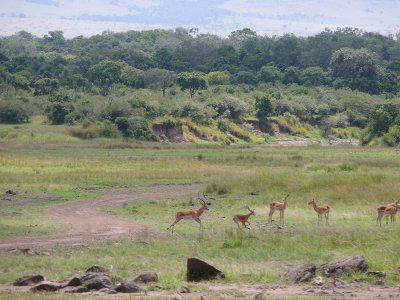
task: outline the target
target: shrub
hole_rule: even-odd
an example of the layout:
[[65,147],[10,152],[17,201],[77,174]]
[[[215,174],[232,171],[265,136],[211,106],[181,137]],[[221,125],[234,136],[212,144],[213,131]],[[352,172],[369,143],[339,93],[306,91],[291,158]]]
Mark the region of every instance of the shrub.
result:
[[395,146],[399,144],[400,142],[400,126],[398,125],[394,125],[390,127],[387,133],[383,135],[383,140],[386,145],[391,146]]
[[217,116],[220,116],[237,120],[238,119],[245,113],[248,111],[248,105],[242,100],[238,98],[231,96],[225,96],[220,99],[212,102],[208,104],[208,106],[215,110],[217,114]]
[[225,133],[229,131],[229,120],[221,118],[219,120],[218,118],[217,125],[219,130]]
[[99,133],[100,136],[110,138],[115,138],[119,136],[119,132],[116,126],[111,122],[107,120],[100,124]]
[[29,120],[30,114],[31,114],[26,103],[23,102],[18,100],[0,100],[0,123],[19,123],[28,122]]
[[124,136],[129,137],[131,133],[130,132],[130,125],[127,118],[125,117],[117,117],[115,120],[115,124],[117,127],[119,131],[121,131]]
[[53,103],[52,103],[46,107],[45,111],[47,115],[47,117],[53,125],[61,124],[65,123],[65,119],[67,115],[71,113],[74,109],[72,105],[68,103],[64,103],[57,102]]

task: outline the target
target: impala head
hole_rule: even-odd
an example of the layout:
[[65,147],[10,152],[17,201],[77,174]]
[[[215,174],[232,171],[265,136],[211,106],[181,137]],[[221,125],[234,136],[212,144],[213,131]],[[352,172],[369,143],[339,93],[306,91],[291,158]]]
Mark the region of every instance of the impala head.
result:
[[288,196],[289,198],[289,194],[287,194],[284,198],[283,202],[284,200],[286,203]]
[[315,198],[312,199],[312,200],[308,202],[308,206],[309,205],[315,204]]
[[[199,197],[198,199],[202,202],[203,206],[201,207],[205,210],[208,210],[208,205],[205,200]],[[207,199],[205,195],[203,193],[203,196]]]
[[252,215],[255,215],[255,211],[251,209],[250,208],[247,204],[246,207],[250,212]]

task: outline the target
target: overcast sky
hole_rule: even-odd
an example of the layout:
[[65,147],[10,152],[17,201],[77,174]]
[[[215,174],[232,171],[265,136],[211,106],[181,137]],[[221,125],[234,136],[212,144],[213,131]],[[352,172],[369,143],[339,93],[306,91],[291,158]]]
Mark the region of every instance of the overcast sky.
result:
[[54,30],[62,30],[65,37],[69,38],[80,35],[89,36],[107,31],[143,30],[157,28],[174,28],[179,26],[187,28],[198,27],[201,33],[210,32],[225,36],[232,31],[248,27],[262,35],[281,35],[285,33],[292,33],[305,36],[315,34],[322,31],[326,28],[335,29],[339,27],[355,27],[368,31],[379,32],[383,34],[400,32],[400,0],[241,0],[0,0],[0,36],[11,35],[21,30],[27,31],[41,37],[49,31]]

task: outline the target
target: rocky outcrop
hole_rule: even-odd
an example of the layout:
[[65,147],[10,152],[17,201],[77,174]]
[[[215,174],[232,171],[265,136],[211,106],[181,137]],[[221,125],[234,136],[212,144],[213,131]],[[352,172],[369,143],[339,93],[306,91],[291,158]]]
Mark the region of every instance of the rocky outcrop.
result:
[[290,267],[287,272],[283,277],[283,279],[287,280],[294,283],[299,283],[308,281],[314,277],[316,271],[316,267],[313,263],[309,262],[305,262],[305,263],[300,264]]
[[158,282],[158,275],[154,272],[144,271],[146,272],[142,272],[136,275],[130,279],[128,280],[137,283],[143,283],[145,284],[149,282]]
[[341,277],[342,275],[355,273],[356,272],[364,272],[368,270],[368,266],[365,260],[362,256],[358,255],[359,256],[353,256],[342,259],[335,260],[321,265],[318,269],[321,273],[323,275],[327,277]]
[[44,281],[44,277],[41,275],[27,275],[14,280],[16,281],[12,284],[15,286],[25,286],[34,285]]

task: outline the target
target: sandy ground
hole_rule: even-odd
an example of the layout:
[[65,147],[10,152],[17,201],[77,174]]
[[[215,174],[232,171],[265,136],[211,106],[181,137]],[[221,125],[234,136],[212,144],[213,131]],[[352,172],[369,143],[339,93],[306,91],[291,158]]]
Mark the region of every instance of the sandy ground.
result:
[[124,203],[141,200],[150,200],[164,197],[179,196],[196,192],[201,188],[195,185],[160,185],[154,187],[152,192],[144,192],[132,194],[132,192],[121,192],[99,199],[60,204],[51,206],[44,209],[44,214],[53,219],[56,224],[59,224],[65,229],[60,233],[48,235],[32,236],[20,236],[0,240],[0,249],[8,249],[31,248],[39,246],[46,246],[64,243],[86,243],[97,240],[116,239],[133,238],[145,236],[154,236],[166,233],[156,228],[140,224],[129,218],[121,216],[109,214],[104,211],[105,209],[121,205]]

